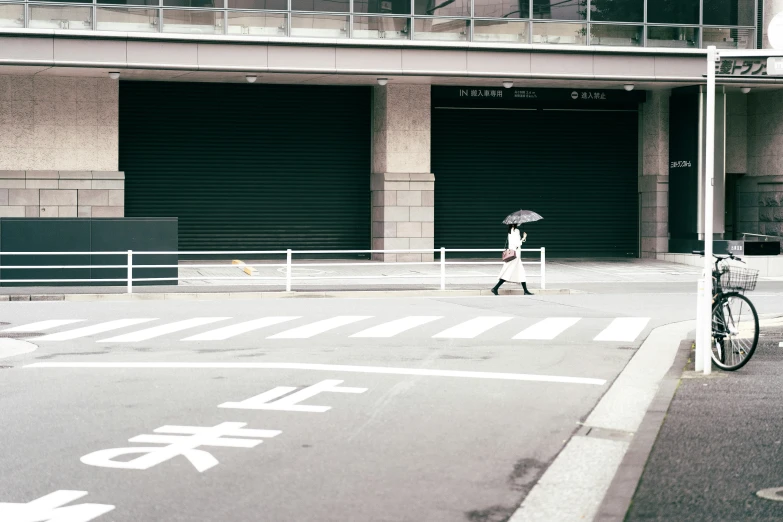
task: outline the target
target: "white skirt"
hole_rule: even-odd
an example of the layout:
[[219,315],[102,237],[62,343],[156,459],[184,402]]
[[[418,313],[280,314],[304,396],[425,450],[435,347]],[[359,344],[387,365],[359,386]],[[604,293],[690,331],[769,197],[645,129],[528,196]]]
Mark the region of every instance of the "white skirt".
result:
[[526,276],[524,267],[519,257],[519,253],[517,253],[517,257],[511,261],[504,263],[500,273],[499,278],[510,282],[519,283],[526,282]]

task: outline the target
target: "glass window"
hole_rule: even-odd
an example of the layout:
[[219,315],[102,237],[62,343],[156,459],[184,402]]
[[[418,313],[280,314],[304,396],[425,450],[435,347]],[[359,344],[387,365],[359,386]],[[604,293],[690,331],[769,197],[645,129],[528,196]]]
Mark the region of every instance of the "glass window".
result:
[[529,34],[529,22],[492,20],[476,20],[474,23],[474,41],[483,42],[527,43]]
[[703,21],[704,25],[735,25],[754,26],[754,15],[755,7],[754,0],[705,0],[704,4]]
[[288,0],[227,0],[227,6],[231,9],[240,9],[245,10],[256,9],[260,10],[264,9],[269,10],[288,10]]
[[159,5],[159,0],[98,0],[98,4],[123,5],[138,5],[155,6]]
[[205,8],[220,8],[224,7],[224,0],[163,0],[163,5],[173,7],[182,7]]
[[667,27],[648,27],[648,34],[647,43],[648,47],[672,47],[689,48],[698,47],[699,32],[698,28]]
[[411,12],[411,4],[410,0],[354,0],[354,12],[361,13],[386,14],[396,14],[409,15]]
[[530,14],[530,4],[529,0],[474,0],[474,13],[476,17],[497,18],[529,18]]
[[714,44],[717,48],[730,49],[751,49],[755,47],[754,40],[755,31],[751,29],[723,28],[703,28],[703,48]]
[[533,0],[533,17],[537,19],[576,20],[586,20],[587,1],[583,0]]
[[373,17],[355,16],[353,23],[353,31],[352,35],[354,38],[371,39],[383,39],[404,40],[409,38],[409,18]]
[[291,27],[291,36],[302,37],[347,38],[349,21],[347,16],[311,15],[298,14],[292,16]]
[[560,44],[577,45],[586,45],[587,24],[547,23],[534,23],[533,28],[532,43]]
[[30,5],[29,10],[29,27],[39,29],[54,29],[87,30],[92,29],[91,11],[92,7],[54,6]]
[[237,35],[266,36],[286,36],[286,32],[287,24],[286,19],[287,15],[280,13],[233,12],[228,12],[228,34]]
[[172,33],[207,34],[223,34],[223,13],[218,11],[194,10],[178,10],[168,9],[163,11],[163,32]]
[[453,16],[470,16],[470,0],[415,0],[415,14],[420,15]]
[[299,11],[333,12],[348,12],[350,8],[349,0],[292,0],[291,5],[292,10]]
[[644,0],[592,0],[591,5],[591,20],[596,21],[635,22],[644,22]]
[[628,46],[637,47],[642,45],[643,30],[643,26],[621,25],[599,24],[591,24],[590,29],[590,44],[604,46]]
[[469,32],[469,21],[465,20],[445,19],[416,19],[414,23],[414,40],[421,40],[460,41],[467,41]]
[[21,4],[0,4],[0,27],[7,28],[20,28],[24,27],[24,6]]
[[96,12],[97,19],[96,29],[106,31],[149,32],[158,32],[158,10],[97,7]]
[[[652,23],[695,24],[699,24],[699,18],[700,4],[699,0],[648,0],[648,4],[647,22]],[[708,2],[712,0],[704,0]]]

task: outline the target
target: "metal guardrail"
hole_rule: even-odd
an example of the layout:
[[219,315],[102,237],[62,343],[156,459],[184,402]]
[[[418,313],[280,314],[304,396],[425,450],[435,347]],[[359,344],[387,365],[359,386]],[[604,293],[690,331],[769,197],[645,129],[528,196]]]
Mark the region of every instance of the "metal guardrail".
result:
[[766,242],[766,238],[770,238],[783,241],[783,237],[770,235],[757,234],[753,233],[743,233],[742,236],[743,236],[743,240],[745,240],[745,236],[762,237],[764,238],[764,242]]
[[[292,292],[293,281],[299,280],[360,279],[432,279],[439,276],[441,290],[445,290],[447,277],[451,279],[482,277],[473,275],[447,275],[447,265],[503,265],[502,261],[446,261],[446,253],[502,253],[503,249],[441,249],[380,250],[317,250],[295,251],[291,250],[267,251],[135,251],[131,250],[118,252],[0,252],[0,256],[24,256],[123,255],[128,257],[125,265],[76,265],[0,266],[1,270],[28,269],[127,269],[127,275],[123,278],[93,279],[0,279],[0,283],[58,283],[69,282],[73,283],[86,282],[94,283],[123,282],[127,284],[127,294],[133,294],[133,282],[202,280],[206,279],[231,281],[238,280],[264,280],[284,282],[286,292]],[[197,255],[214,256],[285,255],[285,263],[242,263],[246,267],[286,267],[284,277],[249,276],[181,277],[178,272],[177,277],[147,278],[138,278],[133,276],[134,267],[139,269],[158,268],[179,268],[183,265],[133,265],[134,256],[153,255],[181,255]],[[405,275],[365,276],[348,274],[336,276],[293,276],[294,266],[319,267],[374,266],[396,266],[440,266],[439,275]],[[372,261],[357,263],[337,262],[333,263],[309,262],[296,265],[293,261],[295,255],[384,254],[439,254],[439,259],[432,261],[419,261],[387,262]],[[535,249],[522,249],[521,252],[540,252],[539,261],[522,261],[522,264],[540,265],[540,275],[531,277],[540,277],[540,288],[546,289],[546,251],[544,247]],[[220,268],[237,267],[237,265],[213,264],[187,264],[187,268]]]

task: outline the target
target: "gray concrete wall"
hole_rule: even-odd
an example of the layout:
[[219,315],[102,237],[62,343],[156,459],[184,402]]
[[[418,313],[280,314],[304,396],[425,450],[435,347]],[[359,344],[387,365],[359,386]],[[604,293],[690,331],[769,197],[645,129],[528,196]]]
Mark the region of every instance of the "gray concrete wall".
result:
[[[434,249],[434,193],[435,177],[430,171],[431,117],[431,90],[429,85],[388,85],[375,88],[373,97],[372,210],[372,248],[380,250]],[[377,254],[374,259],[389,261],[429,261],[433,259],[433,254]]]
[[747,131],[748,123],[748,96],[744,94],[727,94],[726,101],[727,108],[726,133],[726,173],[735,174],[744,174],[748,172],[748,135]]
[[51,218],[100,217],[124,217],[124,172],[60,171],[14,171],[2,170],[0,174],[0,217],[34,217]]
[[756,233],[783,237],[783,91],[752,92],[748,97],[747,107],[748,115],[748,174],[740,182],[740,232]]
[[107,78],[74,78],[55,76],[6,76],[0,76],[0,170],[23,171],[118,171],[118,117],[119,83]]
[[669,153],[669,99],[671,94],[670,90],[648,91],[648,99],[642,106],[640,116],[641,165],[639,180],[639,190],[641,194],[641,258],[655,258],[660,253],[668,252],[668,205]]

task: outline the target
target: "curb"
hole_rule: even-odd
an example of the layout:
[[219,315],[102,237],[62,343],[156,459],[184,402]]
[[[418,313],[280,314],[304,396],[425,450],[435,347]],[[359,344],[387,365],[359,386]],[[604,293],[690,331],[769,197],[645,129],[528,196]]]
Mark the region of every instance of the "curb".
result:
[[645,467],[680,382],[691,352],[692,340],[685,340],[680,343],[675,360],[664,378],[643,419],[605,495],[594,520],[598,522],[623,522],[629,509]]
[[[132,294],[122,293],[88,294],[67,293],[53,294],[16,294],[0,295],[0,301],[134,301],[157,300],[231,300],[254,299],[309,298],[378,298],[401,297],[481,297],[494,295],[488,290],[422,290],[376,291],[369,290],[365,291],[263,292],[208,292],[190,293],[182,292],[160,293],[136,293]],[[546,290],[533,290],[535,295],[560,295],[581,294],[585,292],[569,289],[548,289]],[[523,291],[507,291],[501,296],[523,296]]]

